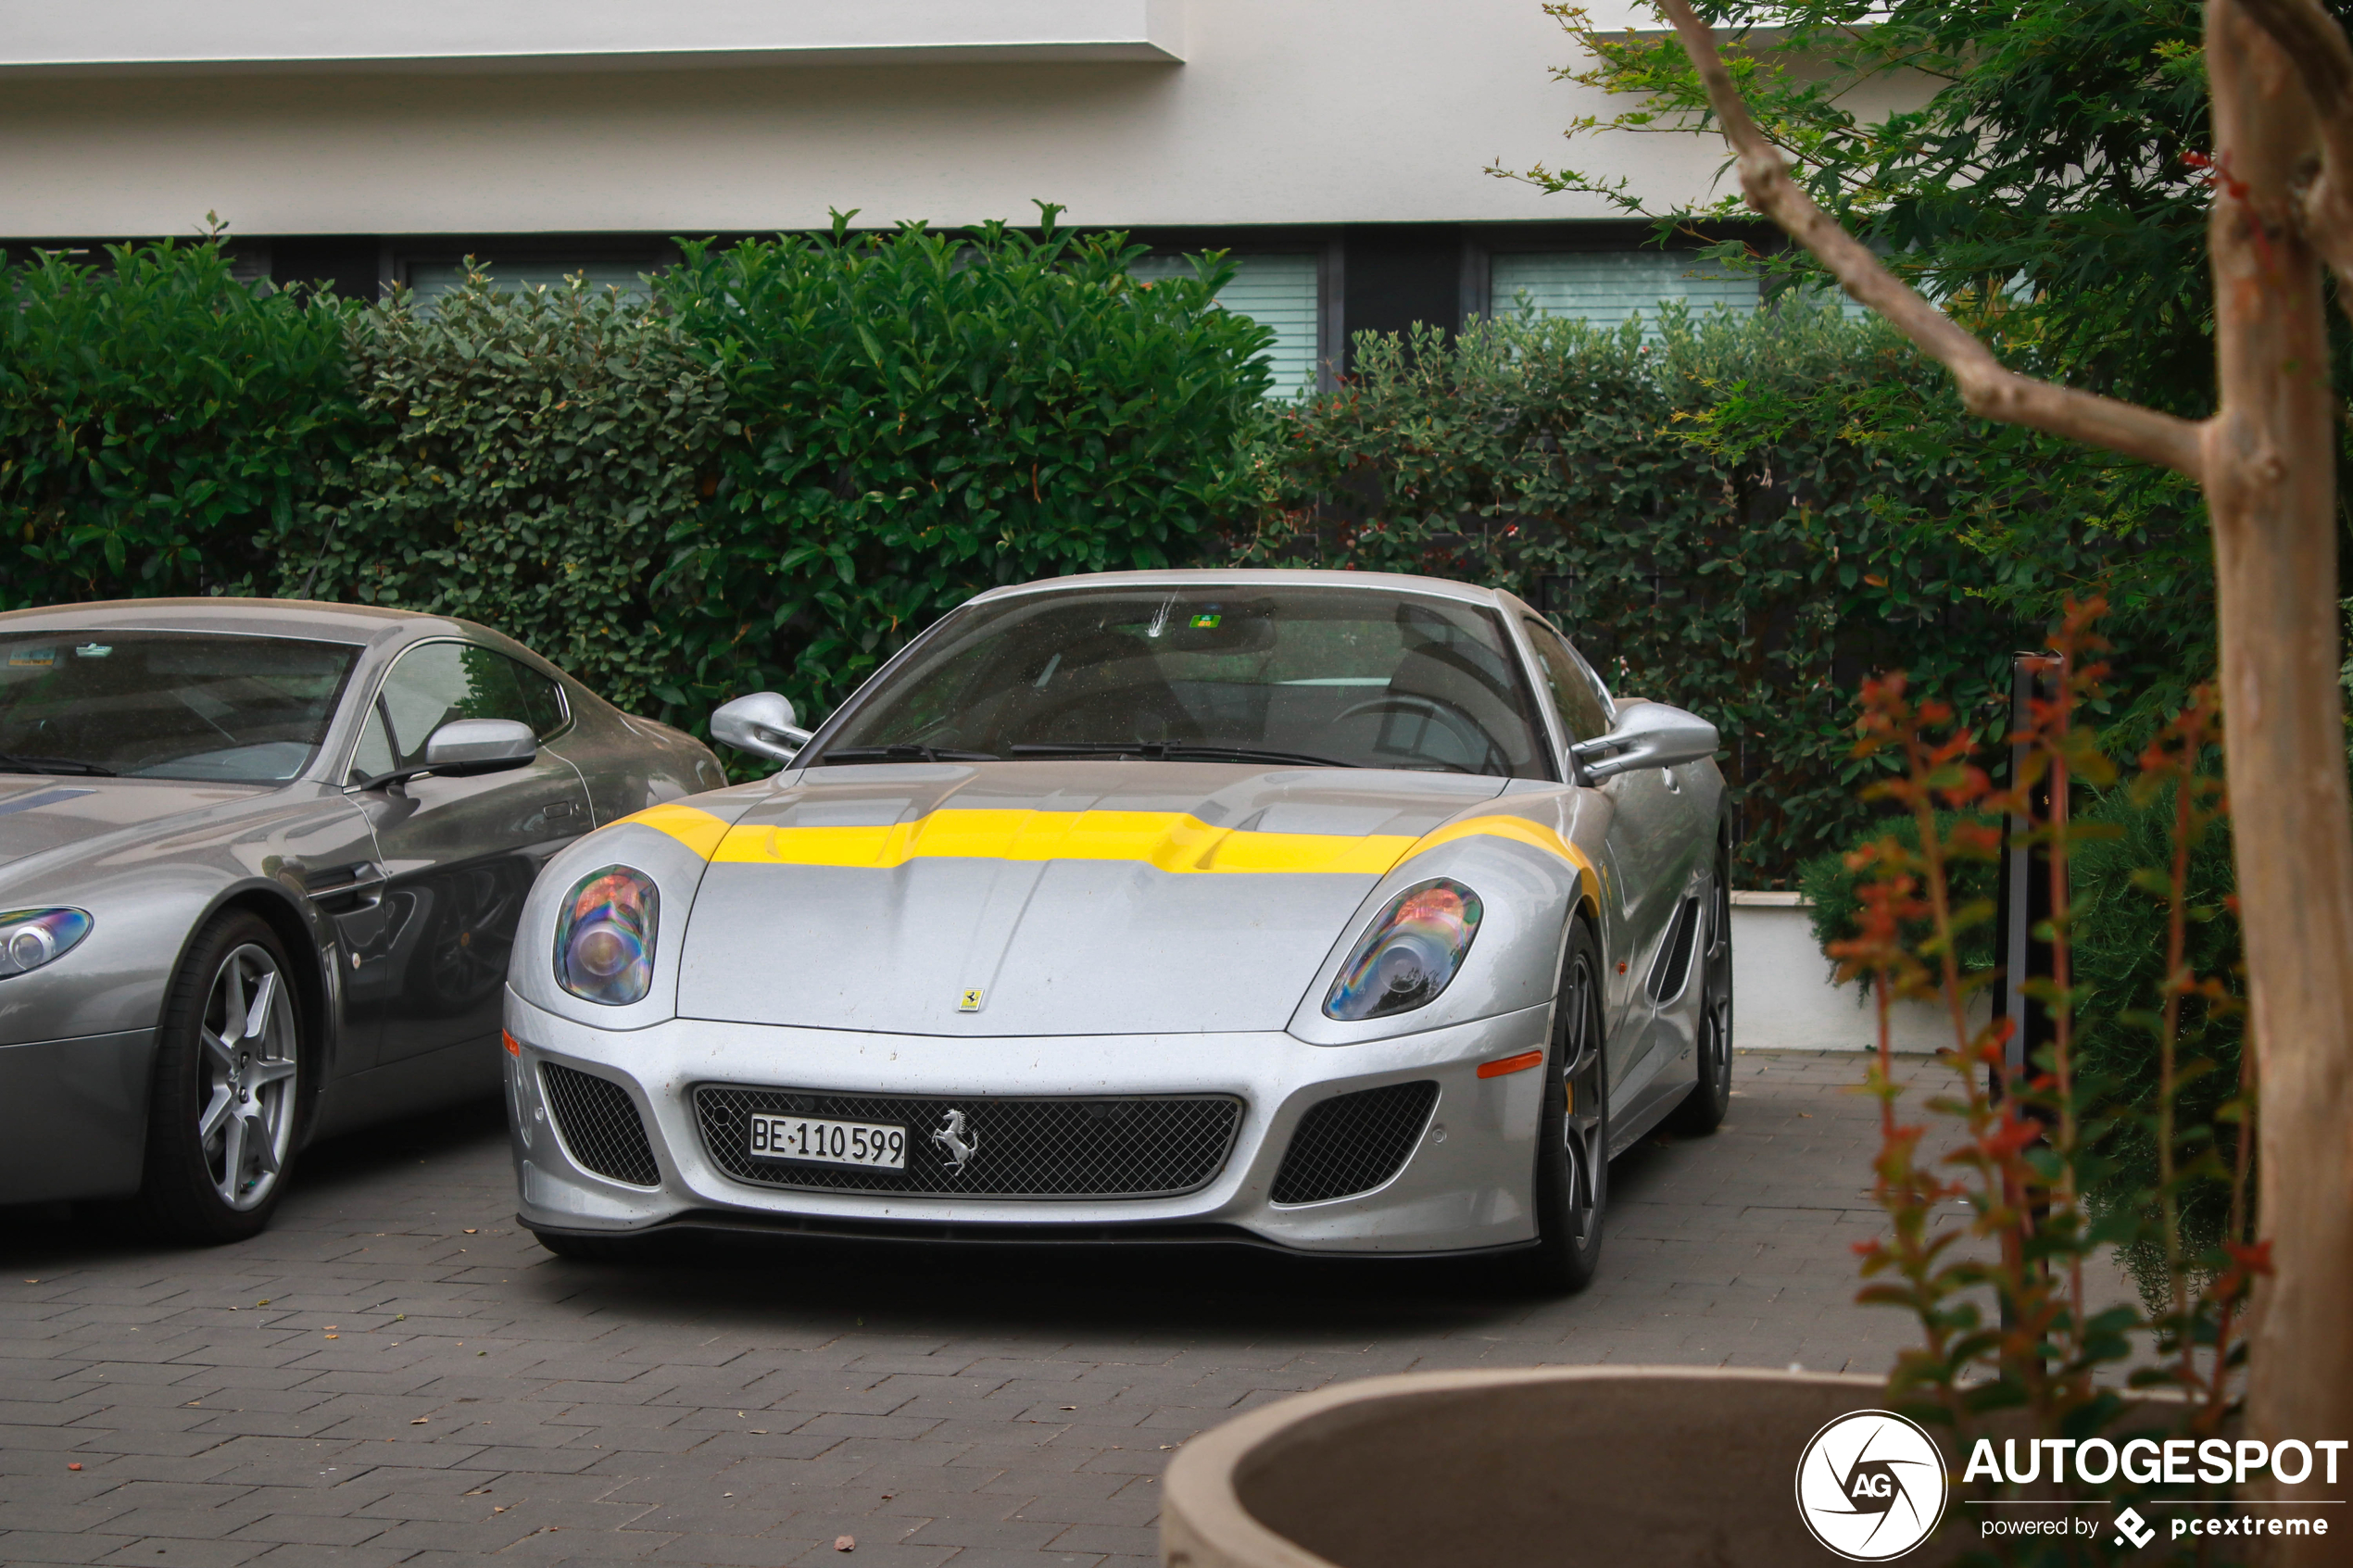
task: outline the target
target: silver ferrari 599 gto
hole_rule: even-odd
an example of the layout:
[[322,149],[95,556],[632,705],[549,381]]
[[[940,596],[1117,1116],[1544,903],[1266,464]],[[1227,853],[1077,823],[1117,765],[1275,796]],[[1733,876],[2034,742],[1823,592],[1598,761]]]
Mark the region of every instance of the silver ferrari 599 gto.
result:
[[559,1254],[614,1258],[647,1236],[685,1227],[967,1239],[1238,1240],[1310,1252],[1413,1255],[1522,1251],[1541,1279],[1571,1288],[1591,1276],[1601,1243],[1609,1158],[1667,1117],[1693,1132],[1716,1126],[1730,1097],[1729,825],[1712,726],[1672,707],[1613,696],[1552,624],[1507,594],[1414,577],[1299,571],[1188,571],[1073,577],[984,593],[912,642],[812,736],[774,693],[736,699],[713,717],[720,739],[786,761],[774,778],[645,809],[557,853],[524,908],[505,1006],[521,1220]]
[[686,734],[623,714],[512,640],[461,621],[344,605],[212,598],[134,601],[0,614],[0,1204],[135,1196],[167,1232],[192,1241],[232,1240],[260,1229],[283,1191],[295,1156],[309,1137],[497,1089],[498,1009],[515,924],[539,863],[594,825],[724,782],[714,756]]

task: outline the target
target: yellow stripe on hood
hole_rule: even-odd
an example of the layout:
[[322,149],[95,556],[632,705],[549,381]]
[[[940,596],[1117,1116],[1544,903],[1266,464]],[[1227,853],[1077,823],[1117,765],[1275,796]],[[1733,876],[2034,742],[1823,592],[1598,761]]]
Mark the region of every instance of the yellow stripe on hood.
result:
[[802,865],[889,870],[920,859],[1134,860],[1171,873],[1328,873],[1380,876],[1414,855],[1470,836],[1503,837],[1552,855],[1584,871],[1590,895],[1595,871],[1587,855],[1546,825],[1518,816],[1487,815],[1449,822],[1422,836],[1268,833],[1212,827],[1187,812],[941,809],[911,822],[872,826],[734,826],[695,808],[661,805],[621,820],[657,828],[714,863]]
[[738,826],[729,831],[711,857],[714,862],[812,865],[891,869],[919,859],[1085,859],[1142,862],[1170,872],[1330,872],[1381,875],[1414,842],[1403,835],[1369,836],[1241,832],[1212,827],[1187,813],[1105,810],[938,809],[910,822],[878,826]]

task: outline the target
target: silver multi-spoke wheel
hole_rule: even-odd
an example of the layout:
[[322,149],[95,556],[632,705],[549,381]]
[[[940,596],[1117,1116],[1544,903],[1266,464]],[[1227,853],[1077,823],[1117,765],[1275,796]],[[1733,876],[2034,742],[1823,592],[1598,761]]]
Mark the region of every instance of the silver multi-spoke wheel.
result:
[[283,1196],[307,1129],[306,1033],[319,1000],[304,998],[304,971],[289,962],[287,938],[252,910],[231,909],[198,929],[172,981],[157,1040],[148,1109],[147,1146],[139,1203],[153,1223],[176,1239],[208,1245],[240,1240],[260,1232]]
[[276,958],[257,944],[234,947],[220,962],[209,987],[197,1034],[204,1051],[198,1070],[197,1138],[207,1173],[222,1202],[234,1210],[249,1210],[266,1199],[284,1167],[294,1126],[299,1058],[296,1011]]

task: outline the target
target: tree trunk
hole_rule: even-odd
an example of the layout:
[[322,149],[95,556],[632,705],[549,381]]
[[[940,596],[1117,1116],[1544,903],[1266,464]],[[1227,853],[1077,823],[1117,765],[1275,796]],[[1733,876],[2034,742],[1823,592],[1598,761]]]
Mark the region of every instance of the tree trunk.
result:
[[[2257,1286],[2246,1433],[2262,1439],[2353,1437],[2353,809],[2348,803],[2336,655],[2338,615],[2334,480],[2339,404],[2330,386],[2321,263],[2297,218],[2295,184],[2318,152],[2314,113],[2289,57],[2231,0],[2211,0],[2206,30],[2218,169],[2209,245],[2216,290],[2219,413],[2204,429],[2204,478],[2215,547],[2232,823],[2260,1109],[2259,1218],[2276,1271]],[[2346,1544],[2284,1537],[2276,1562],[2343,1562]]]

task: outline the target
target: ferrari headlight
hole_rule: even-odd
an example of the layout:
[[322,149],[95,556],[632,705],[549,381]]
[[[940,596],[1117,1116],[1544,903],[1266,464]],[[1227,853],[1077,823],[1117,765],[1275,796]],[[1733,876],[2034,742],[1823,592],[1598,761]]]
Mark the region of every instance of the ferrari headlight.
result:
[[73,947],[87,935],[93,924],[90,915],[77,909],[56,908],[0,913],[0,979],[42,967]]
[[1483,910],[1478,895],[1458,883],[1440,878],[1407,889],[1393,900],[1340,969],[1324,1006],[1326,1015],[1336,1020],[1355,1021],[1382,1017],[1419,1008],[1437,998],[1458,972],[1476,935]]
[[588,874],[574,884],[561,908],[555,934],[554,968],[559,984],[569,993],[594,1003],[621,1006],[643,999],[651,983],[660,897],[652,879],[635,870],[615,864]]

